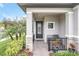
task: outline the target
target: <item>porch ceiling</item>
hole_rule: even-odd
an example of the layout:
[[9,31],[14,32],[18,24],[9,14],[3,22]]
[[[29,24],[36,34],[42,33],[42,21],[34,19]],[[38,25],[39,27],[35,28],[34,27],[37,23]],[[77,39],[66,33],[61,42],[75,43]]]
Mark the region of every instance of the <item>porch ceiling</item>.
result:
[[35,18],[42,19],[46,16],[57,16],[64,15],[64,13],[33,13],[33,17]]
[[18,3],[18,4],[25,12],[26,8],[72,8],[77,5],[79,4],[79,3]]

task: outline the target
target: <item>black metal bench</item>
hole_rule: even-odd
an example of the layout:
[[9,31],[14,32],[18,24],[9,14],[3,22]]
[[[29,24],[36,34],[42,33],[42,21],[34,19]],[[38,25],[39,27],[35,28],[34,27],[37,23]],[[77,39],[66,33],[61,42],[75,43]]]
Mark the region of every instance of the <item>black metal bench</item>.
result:
[[[63,50],[67,49],[67,38],[65,37],[59,37],[59,35],[48,35],[47,37],[48,47],[48,51],[53,50]],[[62,44],[57,47],[57,45],[55,48],[54,44],[50,43],[56,40],[55,39],[59,40]]]

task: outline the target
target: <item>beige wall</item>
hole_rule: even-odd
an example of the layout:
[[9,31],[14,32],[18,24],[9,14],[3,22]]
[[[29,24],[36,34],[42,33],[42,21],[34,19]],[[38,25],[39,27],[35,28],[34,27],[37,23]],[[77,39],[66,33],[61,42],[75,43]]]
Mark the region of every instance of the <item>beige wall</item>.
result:
[[[33,19],[34,27],[33,25],[34,29],[33,27],[34,31],[34,35],[36,35],[36,25],[35,21],[39,21],[41,21],[39,20],[44,21],[43,26],[43,30],[44,28],[43,33],[44,34],[43,37],[45,38],[43,38],[46,43],[47,41],[47,35],[51,35],[58,34],[61,36],[65,36],[65,15],[63,14],[61,15],[55,15],[45,16],[44,19],[41,20],[42,19],[38,19],[34,20],[34,17]],[[48,29],[48,23],[50,23],[52,22],[56,23],[55,24],[54,28],[55,27],[54,29]],[[36,38],[35,37],[35,39],[36,39]]]
[[[46,43],[47,39],[47,35],[50,35],[59,34],[58,28],[59,29],[58,23],[59,25],[58,21],[59,22],[56,16],[46,16],[44,19],[44,38]],[[55,29],[48,29],[48,23],[50,22],[55,22],[55,27],[54,25]]]
[[60,36],[64,36],[66,33],[65,34],[66,29],[65,31],[66,28],[65,25],[66,27],[65,22],[65,15],[63,14],[64,15],[60,15],[59,18],[59,32]]
[[[63,15],[59,16],[46,16],[44,19],[44,39],[46,43],[47,41],[47,35],[51,35],[58,34],[61,36],[65,36],[65,20]],[[48,23],[50,23],[51,22],[55,22],[55,29],[48,29]]]

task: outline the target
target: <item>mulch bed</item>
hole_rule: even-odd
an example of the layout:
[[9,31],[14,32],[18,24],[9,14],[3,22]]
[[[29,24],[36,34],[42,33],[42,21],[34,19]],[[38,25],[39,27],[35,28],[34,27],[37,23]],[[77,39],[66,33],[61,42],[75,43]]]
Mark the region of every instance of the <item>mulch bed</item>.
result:
[[33,56],[33,53],[28,51],[30,50],[29,49],[25,49],[25,48],[21,50],[20,51],[17,55],[18,56]]

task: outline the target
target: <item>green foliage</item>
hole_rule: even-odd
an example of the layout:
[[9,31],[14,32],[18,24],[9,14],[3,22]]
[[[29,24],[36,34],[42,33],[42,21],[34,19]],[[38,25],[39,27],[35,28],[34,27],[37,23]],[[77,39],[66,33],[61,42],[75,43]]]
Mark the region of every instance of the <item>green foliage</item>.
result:
[[12,42],[10,41],[12,40],[8,39],[2,42],[0,42],[0,55],[2,55],[2,56],[6,54],[4,53],[6,49],[6,47],[7,47],[9,42]]
[[[2,23],[4,24],[6,35],[7,35],[13,40],[14,40],[13,35],[16,36],[17,41],[19,36],[21,37],[22,32],[23,33],[27,33],[25,32],[26,30],[25,31],[26,25],[26,21],[23,17],[22,21],[21,19],[18,21],[10,21],[10,19],[3,18],[5,19]],[[20,35],[17,35],[18,34]]]
[[[6,20],[1,23],[0,22],[1,27],[3,25],[5,28],[5,34],[8,36],[6,37],[10,37],[10,41],[8,41],[8,39],[2,42],[0,42],[0,55],[12,55],[12,56],[17,54],[24,46],[23,45],[25,42],[24,43],[25,39],[24,41],[25,37],[26,29],[25,30],[26,26],[26,21],[24,20],[16,21],[12,21],[4,19]],[[19,34],[18,37],[17,41],[16,39],[16,34]],[[1,26],[1,24],[2,24],[2,25]]]
[[74,52],[73,54],[73,52],[65,51],[64,52],[60,52],[52,53],[52,55],[57,56],[79,56],[79,54]]
[[9,56],[13,56],[17,54],[23,47],[23,40],[22,39],[20,40],[14,40],[9,43],[5,52],[5,55]]
[[20,36],[18,40],[15,39],[15,40],[8,39],[4,41],[0,42],[0,56],[6,56],[4,55],[8,56],[12,56],[11,55],[13,56],[20,52],[20,51],[23,47],[25,43],[25,35],[23,33],[21,38]]

